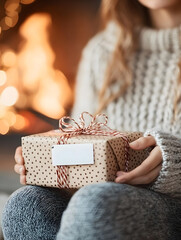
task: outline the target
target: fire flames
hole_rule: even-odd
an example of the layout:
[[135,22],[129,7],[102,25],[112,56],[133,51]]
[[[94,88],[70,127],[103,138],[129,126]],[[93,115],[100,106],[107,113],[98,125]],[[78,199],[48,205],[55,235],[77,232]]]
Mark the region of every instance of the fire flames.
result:
[[10,49],[5,49],[0,56],[0,63],[1,67],[0,74],[0,134],[5,134],[12,130],[17,131],[21,131],[27,127],[30,123],[28,119],[24,116],[19,114],[16,109],[23,109],[30,108],[50,118],[58,119],[65,114],[65,105],[71,103],[72,99],[72,93],[67,80],[63,73],[59,70],[54,68],[55,54],[49,42],[49,32],[48,30],[51,25],[51,18],[49,14],[41,13],[31,15],[20,27],[19,32],[23,39],[20,43],[20,51],[17,53]]

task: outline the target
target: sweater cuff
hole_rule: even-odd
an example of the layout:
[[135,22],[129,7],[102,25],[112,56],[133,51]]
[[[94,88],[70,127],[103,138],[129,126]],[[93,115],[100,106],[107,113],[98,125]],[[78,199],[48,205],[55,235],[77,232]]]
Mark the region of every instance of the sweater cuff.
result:
[[147,130],[144,134],[144,136],[148,136],[150,135],[154,137],[158,146],[160,147],[162,154],[163,161],[162,163],[162,167],[159,175],[155,181],[150,185],[150,189],[154,190],[155,191],[167,194],[174,197],[181,197],[181,138],[179,138],[168,133],[163,132],[155,129],[150,129],[152,130]]

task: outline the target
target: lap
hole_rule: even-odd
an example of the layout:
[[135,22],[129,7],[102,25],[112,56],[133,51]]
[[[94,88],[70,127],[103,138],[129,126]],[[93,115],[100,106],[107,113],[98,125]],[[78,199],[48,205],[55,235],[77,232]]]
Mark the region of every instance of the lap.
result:
[[[131,186],[126,184],[106,183],[101,184],[95,184],[84,187],[77,192],[72,198],[66,210],[63,215],[61,227],[59,235],[64,239],[72,239],[68,233],[71,227],[71,223],[75,222],[74,231],[76,226],[80,225],[83,226],[81,234],[86,234],[86,239],[90,239],[93,237],[96,239],[108,239],[114,236],[115,239],[141,239],[140,236],[144,237],[144,239],[163,239],[179,239],[178,236],[181,237],[180,223],[181,221],[181,205],[180,201],[169,197],[163,194],[159,194],[144,188]],[[70,212],[73,217],[70,220]],[[80,239],[78,236],[73,239]],[[87,234],[91,235],[89,238]]]
[[77,240],[81,239],[90,240],[94,239],[97,240],[101,239],[108,240],[113,239],[117,240],[122,239],[126,240],[133,239],[157,239],[161,240],[171,239],[175,240],[181,238],[181,231],[180,227],[181,219],[181,205],[180,201],[169,197],[163,194],[159,194],[141,187],[136,187],[124,184],[108,183],[94,184],[81,188],[72,196],[73,193],[64,189],[58,189],[29,186],[24,187],[18,190],[11,196],[6,205],[4,213],[3,228],[7,240],[24,239],[40,239],[55,239],[58,231],[57,239],[72,240]]

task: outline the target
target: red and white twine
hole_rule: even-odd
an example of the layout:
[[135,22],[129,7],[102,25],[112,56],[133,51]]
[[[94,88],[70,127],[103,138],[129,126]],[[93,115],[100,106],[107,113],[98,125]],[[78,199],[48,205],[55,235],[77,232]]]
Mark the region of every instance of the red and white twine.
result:
[[[128,171],[129,163],[129,142],[127,136],[120,132],[113,130],[107,126],[108,118],[105,114],[98,114],[94,116],[87,112],[83,112],[80,116],[78,124],[73,118],[66,116],[61,118],[59,122],[59,127],[60,129],[63,133],[58,142],[58,144],[67,144],[68,139],[74,136],[85,134],[85,135],[110,136],[119,136],[124,140],[125,156],[125,171]],[[61,188],[67,188],[69,187],[68,178],[68,170],[66,166],[57,166],[57,179],[58,187]],[[89,116],[91,120],[88,126],[86,126],[86,121],[85,123],[84,115],[88,115]],[[98,120],[99,117],[103,118],[103,122],[99,121]],[[67,123],[66,120],[70,120]],[[72,123],[69,122],[72,121]]]

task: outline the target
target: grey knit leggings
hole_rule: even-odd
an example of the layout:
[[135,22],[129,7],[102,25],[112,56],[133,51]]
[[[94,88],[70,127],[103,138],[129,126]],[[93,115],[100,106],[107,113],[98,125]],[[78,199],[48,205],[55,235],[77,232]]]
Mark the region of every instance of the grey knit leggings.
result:
[[152,240],[181,239],[181,203],[180,201],[161,194],[156,193],[143,188],[131,186],[124,184],[106,183],[95,184],[84,187],[79,190],[73,195],[70,192],[63,190],[31,186],[23,187],[12,194],[5,207],[3,215],[3,231],[5,240],[50,240],[54,239],[61,240],[143,240],[149,239]]

